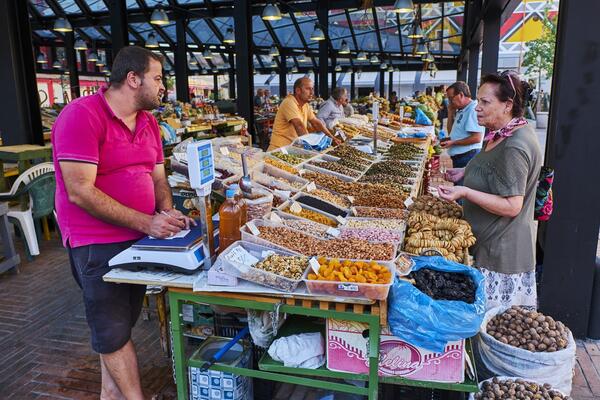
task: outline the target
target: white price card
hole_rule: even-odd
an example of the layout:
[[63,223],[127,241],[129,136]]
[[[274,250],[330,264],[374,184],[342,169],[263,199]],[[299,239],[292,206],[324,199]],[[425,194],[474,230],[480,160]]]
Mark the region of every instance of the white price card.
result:
[[260,235],[260,232],[254,223],[254,222],[251,221],[246,224],[248,228],[253,235],[258,236]]
[[355,207],[351,207],[350,212],[351,210],[352,215],[357,216],[358,216],[358,212],[356,208]]
[[290,206],[290,210],[294,213],[298,214],[298,213],[302,212],[302,208],[299,203],[295,202]]
[[261,257],[264,258],[265,258],[271,255],[275,255],[276,253],[274,251],[270,250],[265,250],[261,252]]
[[223,146],[224,147],[220,147],[220,149],[219,149],[221,153],[225,156],[229,156],[230,153],[228,148]]
[[270,217],[270,220],[273,222],[277,223],[281,223],[283,222],[280,216],[274,213],[272,213]]
[[405,207],[408,208],[413,204],[414,204],[414,200],[413,202],[412,198],[408,197],[404,202]]
[[301,177],[304,173],[308,172],[304,169],[300,169],[299,168],[298,173]]
[[338,284],[337,287],[337,289],[342,291],[357,292],[359,291],[359,289],[358,285],[354,284]]
[[253,265],[259,261],[259,259],[255,257],[242,247],[240,246],[234,248],[225,255],[226,259],[231,262],[244,265]]
[[318,274],[320,269],[320,265],[318,261],[315,257],[313,257],[309,260],[309,264],[312,269],[315,273],[316,274]]
[[316,188],[316,187],[315,183],[311,181],[307,186],[306,189],[307,192],[311,192],[315,190]]
[[336,134],[339,136],[345,141],[347,138],[343,130],[338,130],[337,129]]
[[327,229],[326,233],[334,237],[338,237],[340,235],[341,231],[335,228],[331,227]]
[[336,215],[336,220],[341,224],[339,225],[344,225],[348,222],[347,221],[344,217],[338,215],[337,217]]
[[281,197],[285,199],[289,198],[291,194],[291,191],[280,190],[278,189],[274,189],[274,194],[276,194],[280,197]]
[[375,101],[372,106],[372,112],[373,118],[376,122],[379,118],[379,102]]
[[280,148],[281,153],[285,155],[288,155],[289,154],[286,148],[285,147],[281,147],[283,148]]
[[350,202],[350,203],[354,203],[355,198],[352,196],[348,195],[347,197]]

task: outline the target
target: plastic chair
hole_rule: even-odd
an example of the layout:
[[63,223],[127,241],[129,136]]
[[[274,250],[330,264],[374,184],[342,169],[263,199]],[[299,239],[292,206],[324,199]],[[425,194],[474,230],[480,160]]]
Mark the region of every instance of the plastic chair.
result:
[[52,163],[48,162],[39,164],[28,169],[19,176],[11,188],[10,192],[0,193],[0,201],[6,201],[17,200],[26,193],[29,197],[29,204],[27,209],[22,210],[21,203],[11,208],[7,215],[10,221],[21,231],[26,243],[27,257],[39,255],[39,249],[34,220],[40,218],[51,215],[55,218],[54,207],[54,197],[56,186],[56,182],[54,174],[54,167]]

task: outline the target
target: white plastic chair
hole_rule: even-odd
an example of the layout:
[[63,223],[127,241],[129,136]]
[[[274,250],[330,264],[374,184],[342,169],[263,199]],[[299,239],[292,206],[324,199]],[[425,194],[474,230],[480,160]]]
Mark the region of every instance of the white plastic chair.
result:
[[[33,202],[30,196],[29,203],[29,208],[23,211],[20,204],[13,206],[7,214],[8,217],[17,220],[21,229],[31,256],[39,255],[39,248],[32,211]],[[42,175],[50,172],[54,172],[54,166],[52,162],[44,162],[36,165],[30,168],[17,177],[9,192],[0,193],[0,197],[8,197],[15,196],[21,185],[27,185],[34,179]]]

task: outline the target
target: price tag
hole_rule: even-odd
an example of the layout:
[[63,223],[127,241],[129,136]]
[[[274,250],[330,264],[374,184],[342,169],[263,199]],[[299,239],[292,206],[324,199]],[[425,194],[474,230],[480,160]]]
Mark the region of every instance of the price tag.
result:
[[295,202],[290,206],[290,209],[292,212],[297,214],[302,212],[302,208],[299,203]]
[[355,198],[352,196],[348,195],[347,197],[350,202],[350,203],[354,203]]
[[312,269],[315,273],[316,274],[318,274],[320,269],[320,265],[318,261],[315,257],[314,257],[309,260],[309,264]]
[[358,212],[356,208],[355,207],[351,207],[350,212],[351,210],[352,215],[357,216],[358,216]]
[[338,215],[337,217],[336,215],[336,220],[341,224],[339,225],[344,225],[348,222],[347,221],[344,217]]
[[273,251],[269,250],[265,250],[261,252],[261,257],[264,258],[265,258],[271,255],[275,255],[276,253]]
[[304,173],[308,172],[304,169],[300,169],[299,168],[298,173],[301,177]]
[[337,289],[342,291],[357,292],[359,291],[358,285],[354,284],[343,284],[343,283],[337,285]]
[[219,149],[221,153],[225,156],[229,156],[230,153],[228,148],[226,147],[220,147],[220,149]]
[[274,193],[285,199],[288,199],[290,196],[291,195],[291,191],[288,191],[276,189],[275,188]]
[[278,214],[272,213],[270,217],[270,220],[273,222],[277,223],[281,223],[283,222],[281,218]]
[[413,204],[414,204],[414,200],[413,202],[412,198],[408,197],[404,202],[405,207],[408,208]]
[[[255,257],[242,247],[239,246],[232,249],[225,257],[228,261],[239,264],[246,265],[253,265],[259,261],[259,259]],[[256,228],[256,227],[252,224]]]
[[288,155],[289,154],[286,148],[285,147],[281,147],[283,148],[280,148],[281,153],[285,155]]
[[335,228],[331,227],[327,229],[326,233],[334,237],[338,237],[340,235],[341,231]]
[[316,188],[316,186],[314,182],[309,182],[308,186],[307,184],[306,190],[307,192],[311,192],[315,190]]
[[339,136],[345,141],[347,138],[344,132],[345,131],[339,130],[338,131],[337,129],[336,134]]
[[260,235],[260,232],[254,223],[254,222],[251,221],[246,224],[247,226],[247,227],[253,235],[258,236]]

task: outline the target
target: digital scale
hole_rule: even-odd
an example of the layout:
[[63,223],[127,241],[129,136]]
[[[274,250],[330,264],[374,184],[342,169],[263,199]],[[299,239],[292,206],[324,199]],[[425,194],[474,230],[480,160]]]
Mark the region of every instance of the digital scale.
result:
[[201,220],[197,226],[191,226],[189,231],[184,235],[176,235],[172,238],[158,239],[147,237],[141,239],[130,247],[118,254],[109,261],[109,267],[117,267],[136,271],[144,269],[159,269],[188,274],[193,273],[203,266],[205,270],[211,267],[213,240],[212,224],[211,217],[207,211],[208,197],[211,192],[212,184],[215,179],[214,156],[211,141],[192,142],[187,145],[187,159],[190,184],[199,196],[198,206],[201,216]]

